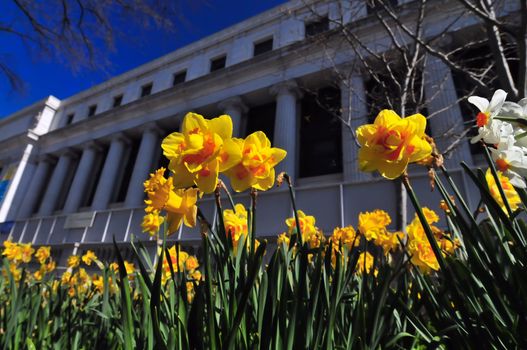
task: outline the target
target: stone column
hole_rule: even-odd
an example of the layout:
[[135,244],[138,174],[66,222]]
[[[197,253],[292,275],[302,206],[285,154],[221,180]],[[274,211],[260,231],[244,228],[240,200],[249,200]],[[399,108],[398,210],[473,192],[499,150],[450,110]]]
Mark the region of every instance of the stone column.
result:
[[100,150],[100,146],[91,140],[84,146],[80,160],[64,206],[63,213],[72,213],[77,211],[80,206],[84,196],[86,195],[86,187],[91,176],[94,176],[93,172],[97,154]]
[[351,130],[347,126],[343,126],[342,131],[342,137],[343,175],[344,181],[365,181],[371,179],[371,173],[363,172],[359,170],[358,159],[358,155],[359,147],[354,134],[357,128],[362,125],[368,123],[366,93],[363,78],[360,74],[353,74],[350,78],[345,80],[340,83],[342,116],[345,122],[349,122],[351,126]]
[[126,148],[126,146],[130,144],[130,140],[122,133],[118,133],[112,140],[108,152],[99,180],[92,204],[92,210],[99,210],[107,208],[116,185],[116,182],[120,169],[123,165],[123,158]]
[[[424,75],[424,87],[429,115],[435,112],[428,120],[439,151],[443,152],[451,146],[453,142],[457,141],[464,130],[462,114],[457,99],[456,90],[450,69],[439,58],[428,56],[426,60]],[[472,159],[468,139],[463,138],[451,152],[445,156],[446,167],[457,168],[462,160],[471,165]]]
[[125,203],[125,207],[139,207],[143,205],[144,192],[143,189],[143,183],[148,177],[149,173],[153,171],[152,166],[156,160],[156,156],[158,153],[159,141],[161,130],[153,123],[148,125],[143,133],[137,156],[127,193]]
[[39,158],[37,167],[33,176],[29,187],[26,192],[21,206],[18,213],[18,218],[25,218],[30,217],[34,210],[37,204],[37,200],[39,199],[39,195],[42,191],[44,187],[46,179],[50,170],[52,164],[54,160],[50,155],[44,155]]
[[64,183],[70,170],[73,161],[78,155],[71,150],[67,150],[61,154],[53,172],[41,204],[39,210],[38,214],[42,216],[47,216],[52,214],[56,207],[60,194],[63,189]]
[[297,99],[301,97],[301,93],[295,81],[287,81],[273,86],[270,91],[272,94],[276,95],[276,113],[274,133],[274,142],[273,147],[278,147],[287,151],[287,156],[278,166],[276,170],[277,174],[282,171],[286,171],[292,179],[296,179],[296,164],[297,154],[296,150],[298,129],[297,124]]
[[242,137],[242,131],[241,129],[243,114],[248,111],[248,107],[243,103],[242,99],[238,96],[234,96],[219,103],[218,107],[226,114],[230,116],[232,120],[233,124],[233,137]]

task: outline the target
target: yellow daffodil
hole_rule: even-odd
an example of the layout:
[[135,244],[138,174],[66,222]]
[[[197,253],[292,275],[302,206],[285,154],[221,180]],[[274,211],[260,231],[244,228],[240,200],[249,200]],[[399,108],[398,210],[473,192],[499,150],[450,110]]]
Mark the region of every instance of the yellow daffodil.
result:
[[66,285],[69,284],[72,277],[72,275],[70,271],[66,271],[62,274],[61,279],[61,283],[62,285]]
[[3,242],[4,249],[2,253],[3,257],[4,256],[11,262],[15,261],[20,255],[20,250],[18,244],[13,242],[9,240],[7,240]]
[[401,231],[393,232],[386,231],[386,232],[380,235],[372,242],[376,245],[384,249],[383,250],[385,255],[392,251],[392,252],[396,250],[400,245],[401,240],[404,238],[404,232]]
[[48,273],[54,271],[56,268],[56,262],[52,260],[47,263],[48,264],[43,265],[43,269]]
[[43,246],[38,248],[34,256],[40,264],[44,264],[46,260],[50,257],[50,249],[52,249],[48,246]]
[[209,120],[196,113],[188,113],[183,120],[181,132],[172,133],[163,140],[162,147],[165,156],[170,160],[169,169],[174,173],[174,184],[176,188],[184,188],[196,185],[203,193],[210,193],[214,191],[217,185],[218,173],[226,170],[238,163],[241,157],[240,150],[232,139],[232,121],[230,117],[225,115]]
[[148,198],[145,202],[147,206],[145,210],[147,213],[143,220],[143,230],[156,233],[159,227],[157,224],[163,222],[159,216],[159,212],[163,210],[167,213],[166,218],[168,225],[168,236],[178,230],[182,223],[190,227],[195,227],[197,210],[197,205],[196,207],[198,188],[180,189],[175,190],[172,176],[167,179],[163,176],[165,169],[160,167],[155,173],[150,175],[150,179],[146,180],[144,185]]
[[4,247],[4,251],[2,253],[9,261],[16,264],[21,263],[29,263],[35,250],[30,243],[14,243],[9,240],[3,242]]
[[81,258],[84,263],[89,266],[95,261],[97,260],[97,257],[93,251],[89,250],[88,250]]
[[236,251],[240,238],[247,237],[248,233],[247,216],[247,212],[244,206],[239,203],[235,205],[235,210],[227,209],[223,211],[225,231],[231,237],[233,245],[233,249]]
[[164,221],[164,217],[160,215],[159,211],[157,210],[153,210],[150,212],[145,214],[141,225],[143,230],[143,232],[147,232],[152,236],[156,235],[159,231],[159,229],[161,225]]
[[125,260],[124,262],[125,270],[127,274],[129,279],[133,279],[135,271],[135,267],[134,264],[129,262]]
[[[368,252],[362,252],[359,256],[359,257],[356,264],[356,270],[357,274],[370,273],[373,267],[374,263],[374,257]],[[374,270],[374,275],[376,276],[378,272]]]
[[96,274],[95,273],[92,277],[92,283],[96,290],[101,294],[104,292],[104,279],[103,277]]
[[199,263],[196,257],[194,256],[188,256],[188,257],[185,262],[185,269],[188,271],[192,271],[196,270],[199,266]]
[[38,270],[33,273],[34,280],[35,279],[37,281],[41,281],[43,277],[44,274],[42,270]]
[[70,268],[75,268],[79,266],[80,262],[80,257],[75,255],[71,255],[73,256],[69,256],[67,260],[67,266]]
[[[423,272],[427,273],[439,270],[439,264],[426,235],[423,227],[416,213],[414,219],[406,228],[408,235],[408,241],[407,248],[410,255],[412,264],[417,267]],[[439,222],[439,216],[431,209],[423,207],[422,210],[426,220],[430,227],[438,245],[440,247],[442,255],[451,254],[459,247],[459,240],[451,238],[449,234],[432,224]]]
[[417,114],[404,118],[400,118],[393,110],[382,110],[375,119],[374,124],[368,124],[359,127],[356,132],[358,141],[361,146],[359,153],[359,166],[361,170],[366,172],[379,171],[381,175],[389,179],[394,179],[400,176],[406,169],[409,163],[416,162],[428,157],[432,151],[432,147],[425,139],[426,118],[422,114]]
[[199,281],[201,279],[201,275],[198,270],[199,266],[199,263],[196,257],[189,254],[181,249],[178,251],[176,246],[172,246],[172,247],[168,249],[168,255],[164,256],[162,268],[163,273],[162,276],[162,282],[163,284],[171,278],[172,274],[170,267],[171,263],[174,273],[184,272],[189,280],[195,279]]
[[432,271],[438,271],[440,266],[429,242],[425,240],[414,240],[410,239],[408,243],[407,248],[411,256],[411,261],[413,265],[417,267],[423,272],[427,273]]
[[391,219],[387,212],[380,210],[375,210],[372,212],[360,212],[358,220],[358,228],[361,233],[368,241],[377,239],[381,235],[385,234],[387,226],[391,223]]
[[339,246],[345,247],[350,250],[354,247],[358,246],[360,242],[360,239],[357,234],[355,230],[352,226],[348,226],[343,228],[337,227],[335,228],[331,237],[330,238],[330,242],[331,240],[334,249],[339,249]]
[[272,148],[269,140],[263,132],[258,131],[248,136],[245,140],[239,139],[234,139],[237,146],[241,151],[241,161],[224,173],[230,178],[232,188],[236,191],[240,192],[252,187],[259,190],[267,190],[273,186],[275,178],[275,172],[274,167],[286,157],[286,151],[278,148]]
[[[321,243],[325,242],[325,237],[318,227],[315,226],[316,220],[314,216],[309,216],[305,214],[302,210],[298,210],[297,213],[299,223],[302,236],[302,241],[308,244],[310,248],[315,248],[319,247]],[[286,219],[286,224],[288,227],[288,232],[289,236],[297,234],[296,221],[294,217]]]
[[288,235],[285,232],[281,234],[277,237],[277,244],[279,247],[283,244],[285,244],[286,247],[288,247],[290,243],[290,239]]
[[[510,182],[509,178],[503,175],[501,171],[497,172],[500,184],[506,197],[512,211],[516,211],[521,203],[521,200],[516,190]],[[488,169],[485,176],[490,193],[494,199],[506,214],[508,215],[505,205],[497,184],[493,175],[490,169]]]

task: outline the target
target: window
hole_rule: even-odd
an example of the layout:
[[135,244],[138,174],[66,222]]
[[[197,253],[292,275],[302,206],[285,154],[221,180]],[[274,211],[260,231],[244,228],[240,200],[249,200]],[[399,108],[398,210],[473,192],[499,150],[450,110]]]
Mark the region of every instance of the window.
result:
[[90,117],[96,114],[97,109],[97,105],[96,104],[94,105],[89,106],[88,111],[88,117]]
[[256,131],[260,131],[264,132],[272,143],[273,141],[275,119],[276,109],[276,102],[270,103],[258,106],[252,107],[250,109],[247,116],[247,121],[246,136]]
[[305,36],[308,37],[314,36],[329,30],[329,18],[326,16],[313,21],[309,22],[305,24]]
[[176,73],[173,75],[173,79],[172,86],[175,86],[184,83],[186,79],[187,72],[188,71],[184,70],[183,71]]
[[226,56],[224,55],[222,56],[211,60],[210,65],[210,72],[213,72],[225,68],[226,62]]
[[74,113],[71,113],[66,116],[66,120],[65,125],[70,125],[72,122],[74,117]]
[[317,176],[342,172],[342,154],[341,121],[337,118],[335,114],[339,113],[341,107],[340,94],[340,90],[333,87],[327,87],[318,90],[318,92],[306,94],[301,101],[300,140],[300,152],[299,177],[306,177]]
[[141,98],[151,95],[152,91],[153,85],[152,83],[150,83],[143,85],[141,88]]
[[123,95],[118,95],[113,98],[113,102],[112,107],[115,108],[121,106],[123,98]]
[[273,38],[270,38],[265,40],[254,44],[253,55],[253,56],[257,56],[262,54],[273,50]]

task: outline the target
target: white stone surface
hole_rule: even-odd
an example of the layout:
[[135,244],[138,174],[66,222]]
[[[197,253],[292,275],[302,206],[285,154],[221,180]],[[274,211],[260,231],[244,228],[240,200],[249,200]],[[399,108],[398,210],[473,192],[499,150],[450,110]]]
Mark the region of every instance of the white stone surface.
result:
[[292,81],[287,81],[271,87],[270,92],[276,96],[276,114],[274,134],[274,146],[286,150],[288,156],[277,166],[277,173],[284,171],[293,179],[295,179],[297,167],[296,161],[297,155],[297,143],[296,136],[298,133],[298,126],[297,99],[302,95],[296,82]]
[[143,182],[148,178],[149,172],[153,170],[152,167],[158,153],[159,137],[161,131],[157,125],[153,124],[148,124],[143,133],[137,156],[127,193],[124,206],[133,208],[142,206],[144,197]]

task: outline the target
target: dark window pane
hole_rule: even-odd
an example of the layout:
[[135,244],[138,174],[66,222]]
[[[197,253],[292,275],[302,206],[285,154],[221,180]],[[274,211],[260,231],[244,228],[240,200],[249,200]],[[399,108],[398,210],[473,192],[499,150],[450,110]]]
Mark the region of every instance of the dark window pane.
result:
[[123,98],[123,95],[118,95],[113,98],[113,108],[121,106]]
[[329,21],[328,17],[324,17],[313,21],[309,22],[305,24],[305,33],[306,37],[308,37],[313,36],[326,31],[329,29]]
[[185,70],[174,74],[173,77],[173,84],[171,85],[175,86],[184,82],[185,82],[187,73],[187,71]]
[[257,43],[254,44],[254,47],[253,56],[257,56],[266,52],[272,51],[273,49],[273,38],[271,38],[264,41]]
[[342,172],[342,155],[341,122],[335,114],[340,113],[340,90],[332,87],[328,87],[319,90],[318,93],[310,93],[305,95],[302,100],[302,108],[300,126],[300,148],[299,152],[300,158],[300,177],[309,177]]
[[272,102],[267,104],[253,107],[251,107],[248,113],[247,122],[246,136],[256,131],[261,131],[265,133],[270,141],[273,143],[274,127],[275,121],[276,107],[276,103]]
[[153,85],[152,83],[148,83],[150,84],[143,85],[141,88],[141,97],[145,97],[151,94]]
[[65,125],[68,125],[72,123],[74,116],[74,114],[72,113],[70,114],[68,114],[66,118],[66,122]]
[[96,114],[97,106],[98,105],[91,105],[90,107],[89,105],[88,113],[88,117],[92,116]]
[[211,60],[210,68],[210,72],[212,72],[225,68],[226,62],[226,56],[221,56],[221,57]]

